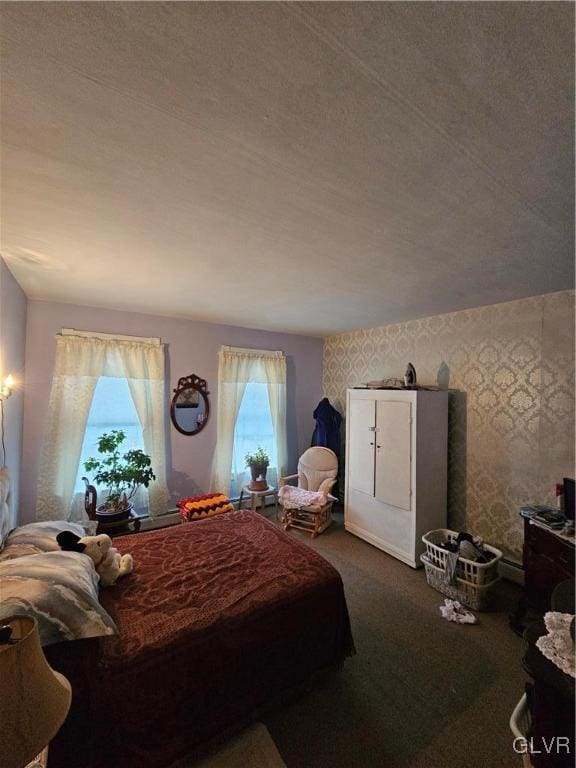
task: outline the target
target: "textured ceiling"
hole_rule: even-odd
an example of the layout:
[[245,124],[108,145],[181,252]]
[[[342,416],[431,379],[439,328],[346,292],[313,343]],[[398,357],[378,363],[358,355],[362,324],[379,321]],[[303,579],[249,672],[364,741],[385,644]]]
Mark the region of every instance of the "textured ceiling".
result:
[[560,2],[220,3],[63,3],[4,2],[0,5],[2,52],[2,255],[30,297],[189,317],[248,326],[320,334],[387,323],[562,289],[573,284],[573,215],[574,5]]

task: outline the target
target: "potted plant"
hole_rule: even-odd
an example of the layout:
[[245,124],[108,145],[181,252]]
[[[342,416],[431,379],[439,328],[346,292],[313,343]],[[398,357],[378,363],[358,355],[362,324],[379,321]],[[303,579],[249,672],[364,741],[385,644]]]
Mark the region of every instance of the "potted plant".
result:
[[101,435],[98,440],[98,450],[100,458],[88,458],[84,464],[86,472],[95,472],[94,483],[98,486],[105,486],[107,490],[107,499],[96,508],[97,517],[110,522],[129,518],[133,505],[131,500],[140,486],[148,487],[151,481],[155,479],[149,456],[139,449],[133,449],[121,454],[121,445],[127,437],[122,430],[113,430],[109,433]]
[[266,475],[270,460],[266,451],[259,445],[254,453],[247,453],[245,457],[245,465],[250,468],[251,474],[251,481],[248,486],[253,490],[266,490],[267,486]]

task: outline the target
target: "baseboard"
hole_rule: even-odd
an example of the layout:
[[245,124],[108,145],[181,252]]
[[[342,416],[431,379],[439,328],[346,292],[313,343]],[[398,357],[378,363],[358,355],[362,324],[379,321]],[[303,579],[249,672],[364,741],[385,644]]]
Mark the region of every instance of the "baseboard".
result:
[[499,564],[499,575],[508,580],[518,584],[524,587],[524,571],[522,565],[510,560],[502,559]]
[[141,531],[147,531],[172,526],[180,523],[180,517],[178,512],[169,511],[154,518],[147,517],[141,519]]

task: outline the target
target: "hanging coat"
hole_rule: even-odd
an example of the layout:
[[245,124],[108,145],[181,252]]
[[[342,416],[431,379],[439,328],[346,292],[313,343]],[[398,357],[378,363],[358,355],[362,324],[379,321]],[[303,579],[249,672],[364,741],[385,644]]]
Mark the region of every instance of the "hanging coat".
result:
[[342,420],[340,413],[332,406],[327,398],[323,398],[317,406],[313,414],[316,424],[312,438],[311,446],[321,446],[330,448],[339,457],[341,444],[340,431],[340,427]]

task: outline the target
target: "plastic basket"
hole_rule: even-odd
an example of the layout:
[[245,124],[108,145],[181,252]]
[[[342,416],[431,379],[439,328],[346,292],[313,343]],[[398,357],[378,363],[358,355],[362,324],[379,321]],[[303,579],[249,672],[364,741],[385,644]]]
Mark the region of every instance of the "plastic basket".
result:
[[[531,720],[526,693],[524,693],[514,710],[511,716],[509,723],[512,733],[516,739],[527,739],[531,726]],[[524,768],[534,768],[529,754],[527,750],[522,756],[522,760]]]
[[447,579],[444,569],[439,568],[431,563],[426,554],[422,554],[420,558],[425,567],[427,581],[429,585],[446,596],[463,604],[477,611],[481,611],[486,610],[489,606],[491,598],[491,593],[493,585],[499,581],[501,577],[497,577],[491,582],[484,585],[477,585],[460,578],[456,578],[456,584],[450,584]]
[[[483,564],[459,557],[455,576],[467,582],[478,586],[491,585],[498,577],[498,563],[502,556],[502,552],[497,548],[484,544],[484,551],[493,554],[493,559],[488,563]],[[437,529],[428,532],[421,538],[426,546],[426,553],[429,563],[444,572],[445,570],[448,552],[440,546],[445,541],[456,541],[458,533],[448,529]]]

